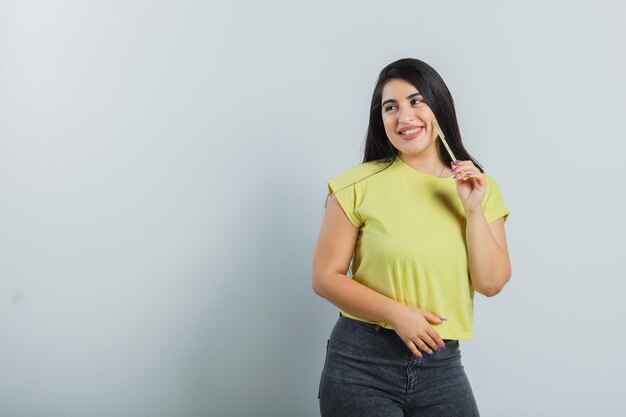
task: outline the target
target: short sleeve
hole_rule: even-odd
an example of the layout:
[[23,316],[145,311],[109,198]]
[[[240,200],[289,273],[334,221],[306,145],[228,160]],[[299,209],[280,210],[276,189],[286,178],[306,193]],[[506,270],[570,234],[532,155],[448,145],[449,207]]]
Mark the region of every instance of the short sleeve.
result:
[[484,199],[482,204],[484,213],[487,223],[491,223],[499,218],[504,216],[505,223],[510,213],[505,205],[498,182],[488,175],[484,175],[487,180],[487,187]]
[[358,200],[357,195],[357,191],[354,183],[346,183],[344,176],[340,176],[332,179],[327,182],[329,196],[334,195],[348,218],[353,225],[358,228],[362,227],[363,221],[358,213],[357,202]]

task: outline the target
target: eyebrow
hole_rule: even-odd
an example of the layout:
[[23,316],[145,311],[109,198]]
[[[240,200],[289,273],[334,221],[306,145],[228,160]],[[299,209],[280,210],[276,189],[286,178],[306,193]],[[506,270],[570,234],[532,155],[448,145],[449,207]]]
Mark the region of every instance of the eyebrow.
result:
[[[388,103],[393,102],[393,103],[397,103],[397,100],[393,99],[387,99],[389,100],[385,100],[381,105],[381,107]],[[408,99],[410,99],[414,97],[415,96],[421,96],[421,93],[417,92],[405,97]]]

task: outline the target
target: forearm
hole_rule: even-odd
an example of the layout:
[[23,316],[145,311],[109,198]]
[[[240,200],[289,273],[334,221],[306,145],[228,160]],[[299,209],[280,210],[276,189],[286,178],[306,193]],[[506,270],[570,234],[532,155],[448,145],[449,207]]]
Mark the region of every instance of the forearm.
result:
[[490,296],[497,294],[507,282],[511,275],[509,258],[507,250],[500,246],[494,237],[485,218],[483,211],[480,210],[472,213],[466,213],[466,241],[468,250],[469,262],[470,276],[472,284],[475,290],[485,295]]
[[333,274],[321,279],[316,280],[318,283],[314,289],[315,293],[326,299],[342,310],[352,315],[368,321],[390,323],[394,310],[401,304],[396,301],[358,282],[344,274]]

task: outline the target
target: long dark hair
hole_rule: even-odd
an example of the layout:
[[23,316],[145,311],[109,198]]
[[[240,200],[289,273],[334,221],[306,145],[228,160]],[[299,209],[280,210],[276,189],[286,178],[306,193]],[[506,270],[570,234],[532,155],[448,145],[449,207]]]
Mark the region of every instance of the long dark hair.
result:
[[[363,162],[382,160],[391,163],[399,155],[398,151],[390,142],[385,131],[381,111],[382,91],[386,83],[392,79],[401,79],[410,83],[419,91],[434,114],[449,146],[456,157],[461,160],[472,160],[480,171],[484,173],[482,166],[468,153],[463,144],[458,124],[453,100],[449,90],[440,75],[430,66],[421,60],[410,58],[404,58],[387,65],[380,73],[372,95],[368,128],[365,144]],[[443,143],[439,140],[439,150],[444,162],[449,166],[451,161]]]
[[[412,58],[404,58],[387,65],[380,73],[372,95],[368,128],[365,144],[363,163],[373,161],[387,163],[383,168],[357,181],[361,181],[390,167],[395,159],[399,155],[398,151],[390,142],[385,131],[381,111],[382,91],[386,83],[392,79],[402,79],[412,84],[421,94],[425,102],[433,112],[445,136],[447,142],[455,156],[461,160],[472,160],[479,170],[484,173],[482,165],[467,152],[462,141],[452,97],[445,83],[441,77],[431,66],[420,60]],[[444,162],[450,165],[451,160],[443,143],[439,140],[439,150]],[[326,207],[330,197],[328,193],[324,206]]]

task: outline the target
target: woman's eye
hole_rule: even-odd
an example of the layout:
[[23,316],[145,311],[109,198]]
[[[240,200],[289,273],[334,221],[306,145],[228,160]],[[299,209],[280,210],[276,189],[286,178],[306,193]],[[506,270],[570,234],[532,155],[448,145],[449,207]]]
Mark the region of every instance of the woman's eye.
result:
[[[423,102],[423,98],[419,99],[418,98],[414,98],[410,100],[414,105],[418,105]],[[397,106],[393,105],[389,105],[385,107],[384,106],[384,111],[387,112],[394,109]]]

